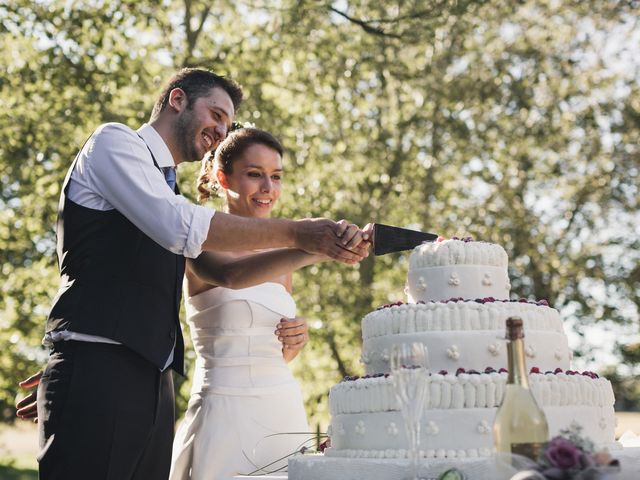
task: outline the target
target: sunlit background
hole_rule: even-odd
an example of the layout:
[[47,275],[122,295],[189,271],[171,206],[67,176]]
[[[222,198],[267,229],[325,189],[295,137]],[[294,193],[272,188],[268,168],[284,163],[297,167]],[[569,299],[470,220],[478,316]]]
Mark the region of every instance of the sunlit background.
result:
[[[16,0],[0,4],[0,183],[0,254],[3,281],[0,309],[0,399],[0,464],[11,464],[6,478],[32,478],[33,455],[7,453],[25,429],[12,430],[18,381],[42,367],[48,353],[40,346],[46,315],[57,286],[54,226],[60,183],[79,146],[100,123],[118,121],[135,128],[146,121],[162,82],[181,66],[202,66],[233,78],[243,85],[247,98],[237,116],[277,135],[287,147],[283,196],[276,214],[290,218],[315,217],[346,218],[361,225],[373,221],[423,229],[447,236],[467,236],[503,244],[509,255],[513,298],[548,299],[562,314],[577,368],[605,374],[613,383],[619,412],[640,409],[638,314],[640,298],[640,216],[638,212],[640,149],[639,3],[635,1],[499,1],[433,0],[428,2],[291,0],[207,1],[196,0],[44,1]],[[345,375],[360,375],[360,319],[381,304],[403,299],[408,255],[396,254],[367,260],[355,268],[323,263],[295,275],[294,296],[311,326],[311,342],[292,366],[302,383],[311,424],[324,432],[328,421],[327,391]],[[179,168],[180,189],[193,200],[198,164]],[[185,411],[190,377],[179,381],[178,411]]]

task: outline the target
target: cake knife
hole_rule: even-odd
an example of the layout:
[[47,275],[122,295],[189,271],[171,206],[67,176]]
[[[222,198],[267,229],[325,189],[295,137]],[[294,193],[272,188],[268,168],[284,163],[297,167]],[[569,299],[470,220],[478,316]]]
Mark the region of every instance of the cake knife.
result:
[[433,242],[439,237],[436,234],[412,230],[398,227],[375,223],[373,239],[374,255],[378,256],[384,254],[412,249],[425,242]]

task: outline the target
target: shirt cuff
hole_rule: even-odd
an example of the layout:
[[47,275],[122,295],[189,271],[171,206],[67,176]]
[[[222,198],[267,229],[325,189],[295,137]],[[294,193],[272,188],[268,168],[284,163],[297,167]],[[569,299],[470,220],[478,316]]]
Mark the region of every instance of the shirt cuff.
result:
[[202,251],[202,245],[208,236],[211,220],[215,214],[215,210],[198,205],[194,205],[195,207],[186,242],[183,252],[183,256],[189,258],[197,258]]

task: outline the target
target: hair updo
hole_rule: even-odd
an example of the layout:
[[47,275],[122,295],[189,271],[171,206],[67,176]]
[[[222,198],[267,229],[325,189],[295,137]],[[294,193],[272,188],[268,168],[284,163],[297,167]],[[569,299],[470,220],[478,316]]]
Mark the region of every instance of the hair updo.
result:
[[203,159],[197,184],[197,188],[199,193],[198,200],[202,202],[210,198],[212,194],[216,194],[220,187],[217,181],[215,172],[220,169],[227,175],[231,174],[233,162],[242,156],[249,147],[256,144],[264,145],[272,149],[282,156],[284,151],[283,147],[279,141],[272,135],[266,131],[252,127],[241,127],[231,131],[227,137],[217,148],[215,152],[208,152]]

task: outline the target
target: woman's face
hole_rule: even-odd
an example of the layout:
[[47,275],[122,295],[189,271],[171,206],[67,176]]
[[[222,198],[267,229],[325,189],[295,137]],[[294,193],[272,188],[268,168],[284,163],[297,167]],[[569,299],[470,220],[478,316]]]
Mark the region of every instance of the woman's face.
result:
[[227,175],[218,170],[218,180],[225,189],[226,197],[230,213],[249,217],[268,218],[281,193],[282,167],[282,160],[278,152],[262,144],[254,144],[247,148],[242,156],[234,160],[232,164],[232,172]]

